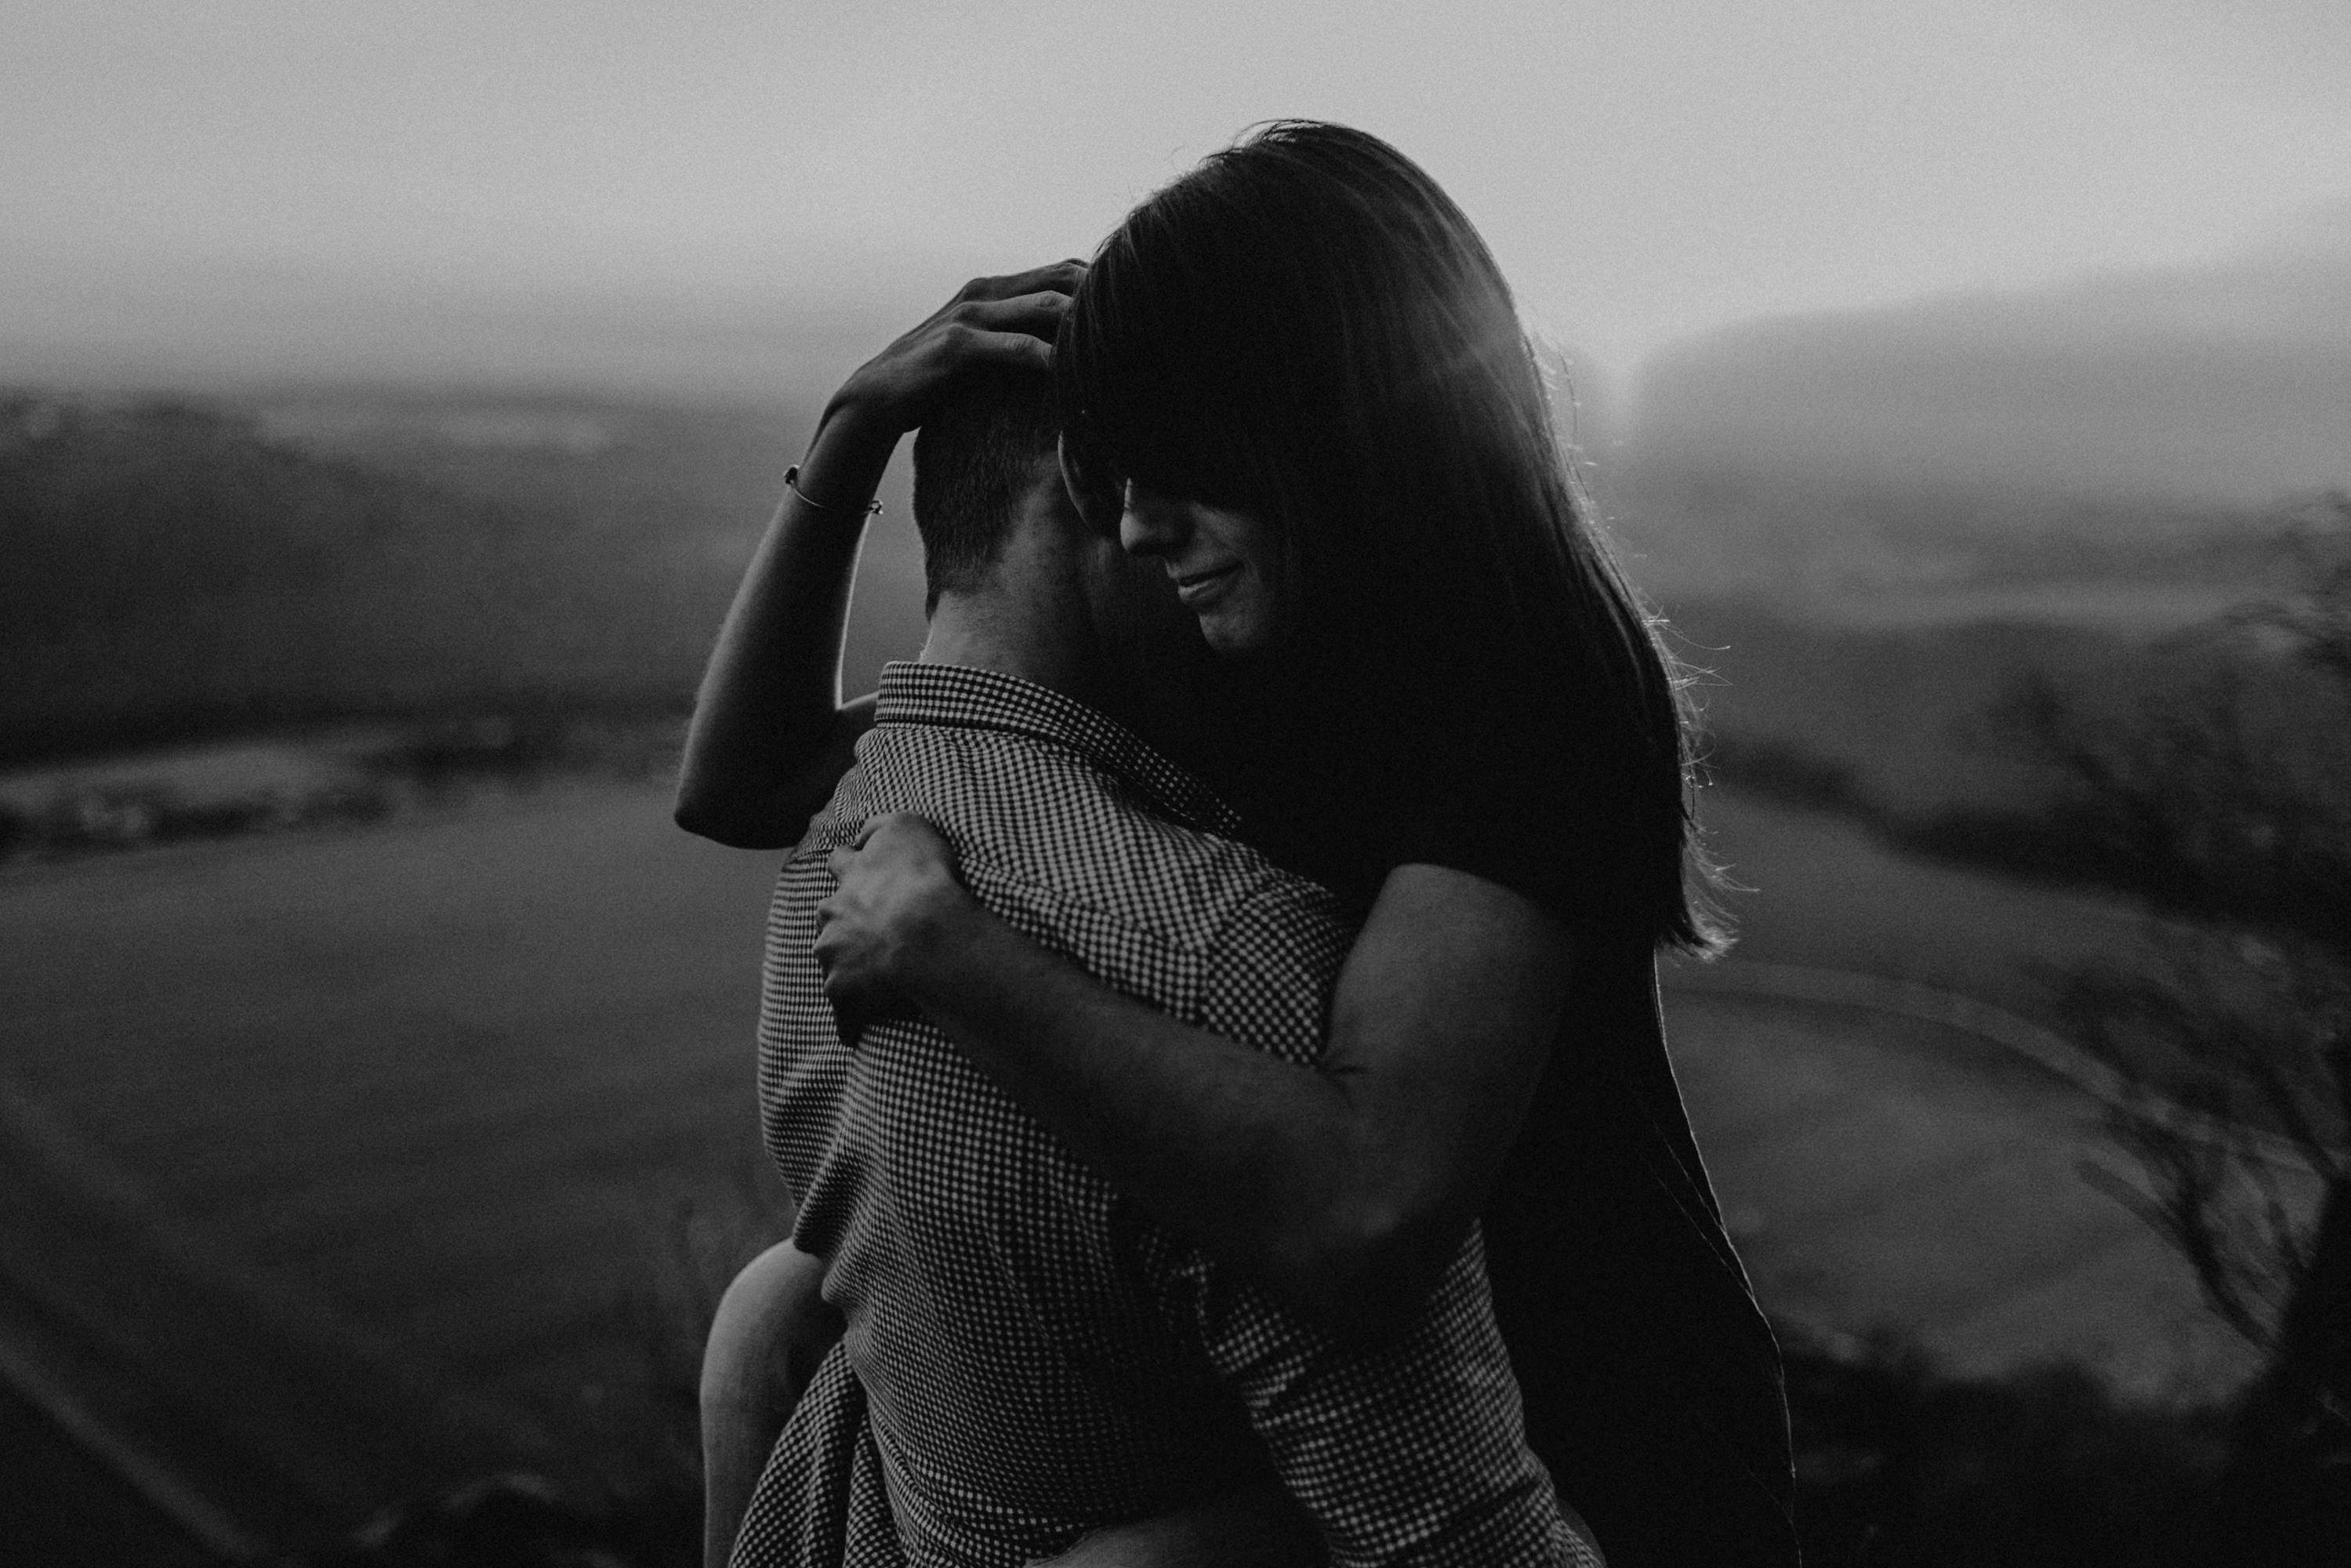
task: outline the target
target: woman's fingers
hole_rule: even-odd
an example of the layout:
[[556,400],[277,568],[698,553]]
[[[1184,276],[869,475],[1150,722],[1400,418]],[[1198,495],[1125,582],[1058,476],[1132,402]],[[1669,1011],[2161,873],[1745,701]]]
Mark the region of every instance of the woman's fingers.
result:
[[1046,371],[1051,368],[1051,345],[1047,339],[1023,331],[996,331],[967,328],[953,345],[958,370],[991,364]]
[[1049,290],[1065,295],[1073,293],[1088,271],[1088,263],[1071,258],[1014,274],[975,278],[967,282],[956,297],[958,302],[1002,299]]
[[861,849],[874,848],[937,855],[952,871],[953,851],[934,823],[920,813],[902,810],[877,814],[866,821],[853,841]]
[[888,1010],[892,998],[886,980],[875,968],[870,946],[860,941],[854,913],[837,895],[820,902],[814,909],[819,931],[810,951],[820,972],[822,989],[834,1005],[844,1043],[855,1050],[866,1021]]
[[1071,302],[1070,295],[1059,291],[1046,290],[1027,293],[1003,299],[967,301],[957,306],[953,317],[956,324],[993,329],[1028,331],[1050,340]]
[[927,325],[942,327],[972,326],[1000,331],[1023,331],[1050,340],[1087,268],[1082,262],[1067,261],[1007,277],[974,278]]
[[935,401],[960,375],[975,368],[1003,365],[1043,371],[1050,368],[1050,343],[1070,300],[1062,293],[1033,290],[1000,299],[959,300],[891,346],[852,376],[842,395],[884,411],[900,431],[920,424]]
[[811,947],[845,1040],[853,1049],[865,1023],[904,1009],[907,1005],[898,985],[909,935],[926,929],[925,909],[935,910],[940,900],[966,898],[956,878],[957,862],[954,848],[931,822],[915,814],[896,811],[870,818],[850,842],[830,851],[825,862],[839,885],[814,907],[818,932]]
[[893,438],[919,425],[959,375],[971,369],[1001,365],[1044,371],[1050,367],[1050,345],[1071,298],[1087,271],[1085,263],[1068,260],[1017,274],[973,279],[937,312],[894,341],[854,372],[835,398],[836,408],[857,410],[859,417],[877,422]]
[[1050,345],[1070,302],[1066,295],[1050,292],[1026,294],[1007,299],[962,302],[929,335],[928,350],[935,366],[933,373],[944,379],[976,366],[1007,365],[1044,370],[1050,366]]

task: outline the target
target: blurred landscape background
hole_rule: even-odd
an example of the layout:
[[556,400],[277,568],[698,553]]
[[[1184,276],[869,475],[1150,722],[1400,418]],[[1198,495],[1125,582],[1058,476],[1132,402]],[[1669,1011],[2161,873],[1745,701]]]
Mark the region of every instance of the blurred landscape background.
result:
[[[1729,960],[1667,971],[1675,1058],[1733,1231],[1789,1347],[1808,1545],[1818,1563],[2223,1561],[2294,1561],[2247,1520],[2351,1519],[2340,1417],[2351,1261],[2351,123],[2338,95],[2351,30],[2325,6],[1958,6],[1924,39],[1852,5],[1800,5],[1772,29],[1694,0],[1657,8],[1491,6],[1450,33],[1311,6],[1210,25],[743,13],[668,26],[619,6],[362,23],[281,5],[22,7],[1,16],[0,123],[25,153],[0,184],[0,1558],[37,1562],[518,1562],[591,1537],[625,1562],[695,1560],[694,1366],[716,1291],[788,1217],[757,1150],[750,1056],[760,921],[777,857],[724,852],[670,827],[667,779],[707,644],[825,397],[851,368],[972,274],[1086,248],[1134,197],[1264,114],[1316,112],[1387,133],[1462,196],[1520,289],[1594,513],[1687,664],[1709,736],[1701,810],[1742,936]],[[854,692],[921,643],[921,572],[901,463],[862,560],[844,679]]]

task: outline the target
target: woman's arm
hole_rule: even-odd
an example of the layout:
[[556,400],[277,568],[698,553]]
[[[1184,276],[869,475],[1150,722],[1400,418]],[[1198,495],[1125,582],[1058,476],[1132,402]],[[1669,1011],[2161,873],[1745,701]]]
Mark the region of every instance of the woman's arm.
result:
[[1049,368],[1050,340],[1084,267],[1074,260],[1007,277],[974,280],[949,304],[856,371],[828,403],[796,483],[778,506],[726,616],[700,687],[682,762],[674,814],[681,828],[737,848],[781,848],[795,842],[849,764],[854,742],[872,722],[871,699],[841,702],[840,671],[851,590],[872,497],[896,445],[966,370],[987,364]]
[[[827,415],[800,470],[798,494],[789,489],[755,554],[724,622],[698,693],[681,768],[674,815],[679,827],[736,848],[779,848],[796,841],[851,760],[855,739],[872,724],[872,699],[841,702],[840,668],[851,589],[867,517],[864,509],[896,438],[884,443],[852,413]],[[806,497],[840,497],[819,506]]]
[[1026,939],[972,899],[956,879],[950,849],[917,817],[879,818],[860,848],[835,853],[842,888],[820,906],[817,953],[831,992],[854,1013],[902,999],[922,1008],[1025,1108],[1123,1191],[1304,1312],[1339,1331],[1375,1333],[1406,1321],[1441,1273],[1486,1198],[1531,1098],[1561,1018],[1573,955],[1566,927],[1526,897],[1472,874],[1434,865],[1408,864],[1391,873],[1338,978],[1326,1050],[1311,1070],[1186,1025],[1107,988],[1074,964]]

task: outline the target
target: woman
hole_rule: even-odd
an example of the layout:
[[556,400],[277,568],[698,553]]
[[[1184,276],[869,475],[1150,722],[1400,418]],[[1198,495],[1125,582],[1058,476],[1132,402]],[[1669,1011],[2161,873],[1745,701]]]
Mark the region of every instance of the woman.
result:
[[[1468,222],[1426,174],[1382,141],[1343,128],[1290,121],[1266,128],[1145,201],[1105,243],[1062,319],[1055,355],[1072,491],[1132,551],[1160,559],[1229,670],[1209,772],[1272,854],[1337,889],[1364,921],[1336,994],[1320,1069],[1290,1069],[1142,1008],[1019,937],[961,892],[946,845],[914,821],[883,819],[857,852],[842,852],[820,952],[840,1001],[912,1000],[1082,1158],[1171,1223],[1332,1325],[1374,1334],[1411,1309],[1471,1220],[1483,1217],[1497,1310],[1524,1393],[1531,1437],[1615,1563],[1793,1562],[1779,1359],[1721,1227],[1661,1044],[1651,960],[1659,943],[1702,949],[1715,939],[1689,881],[1683,730],[1676,689],[1651,630],[1577,511],[1540,378],[1501,277]],[[853,549],[831,561],[842,592]]]

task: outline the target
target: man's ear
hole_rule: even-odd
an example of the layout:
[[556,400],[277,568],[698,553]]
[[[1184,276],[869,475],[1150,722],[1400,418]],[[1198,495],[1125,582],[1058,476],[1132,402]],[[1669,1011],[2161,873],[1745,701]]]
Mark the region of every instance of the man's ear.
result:
[[1118,537],[1123,508],[1117,493],[1092,482],[1092,477],[1074,458],[1066,433],[1057,437],[1056,455],[1064,488],[1080,517],[1095,532],[1114,541]]
[[1065,548],[1075,549],[1080,543],[1097,536],[1080,509],[1068,480],[1069,470],[1057,451],[1055,462],[1039,462],[1024,509],[1032,517],[1049,520],[1053,533],[1061,539]]

